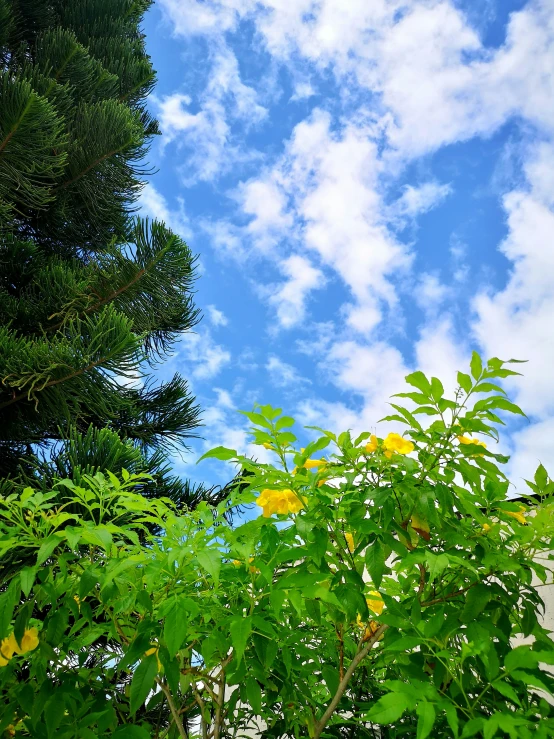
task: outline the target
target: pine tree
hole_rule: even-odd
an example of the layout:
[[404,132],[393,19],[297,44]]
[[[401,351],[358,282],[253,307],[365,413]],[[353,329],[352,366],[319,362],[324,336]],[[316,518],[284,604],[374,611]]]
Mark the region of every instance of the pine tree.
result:
[[192,328],[200,318],[192,298],[196,260],[184,241],[162,224],[134,217],[146,171],[145,159],[150,141],[160,131],[144,103],[156,80],[139,25],[152,0],[0,0],[0,474],[4,491],[20,483],[49,486],[56,478],[108,469],[146,470],[156,478],[147,493],[168,495],[187,505],[210,491],[195,490],[170,474],[166,456],[172,446],[182,447],[199,426],[199,410],[182,376],[156,385],[151,367],[166,356],[181,333]]

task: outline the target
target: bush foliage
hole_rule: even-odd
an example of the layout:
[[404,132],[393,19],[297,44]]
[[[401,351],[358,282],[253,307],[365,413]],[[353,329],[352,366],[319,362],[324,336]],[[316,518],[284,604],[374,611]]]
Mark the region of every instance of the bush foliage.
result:
[[[230,461],[243,473],[229,500],[214,507],[205,503],[184,515],[167,499],[148,499],[135,492],[143,478],[129,473],[85,476],[77,484],[67,479],[51,493],[29,489],[0,501],[0,542],[3,557],[22,547],[34,563],[11,575],[0,598],[0,668],[1,732],[38,738],[161,737],[328,737],[537,737],[546,739],[554,734],[554,681],[547,666],[554,664],[554,643],[540,623],[542,585],[549,582],[554,530],[553,484],[540,465],[527,498],[510,499],[510,486],[501,468],[508,458],[493,451],[502,412],[521,413],[496,382],[514,371],[495,358],[484,365],[474,354],[470,374],[459,373],[454,399],[445,398],[441,382],[417,372],[406,377],[413,390],[402,394],[388,419],[406,424],[405,434],[334,434],[323,429],[304,449],[297,450],[293,419],[266,405],[249,412],[254,442],[268,449],[275,463],[256,462],[221,446],[204,455]],[[263,514],[233,528],[224,517],[228,506],[258,503]]]

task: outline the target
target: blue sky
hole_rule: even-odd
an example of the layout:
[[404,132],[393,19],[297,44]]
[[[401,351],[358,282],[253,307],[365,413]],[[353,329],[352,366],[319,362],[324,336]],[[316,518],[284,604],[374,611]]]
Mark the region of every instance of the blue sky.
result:
[[230,472],[213,462],[194,467],[196,456],[217,443],[249,452],[247,426],[237,411],[265,401],[282,407],[300,422],[334,429],[375,430],[391,394],[403,390],[403,376],[417,368],[436,375],[453,390],[456,369],[464,369],[474,348],[486,356],[527,358],[523,377],[507,386],[530,420],[510,427],[501,449],[511,453],[510,473],[515,482],[532,475],[539,460],[548,466],[554,459],[554,330],[554,9],[554,0],[209,0],[159,0],[145,19],[148,47],[159,76],[151,104],[163,131],[150,155],[159,170],[144,190],[142,211],[167,221],[201,257],[197,301],[205,316],[195,334],[184,336],[162,373],[183,372],[204,408],[204,437],[189,454],[176,460],[176,471],[200,481],[223,482]]

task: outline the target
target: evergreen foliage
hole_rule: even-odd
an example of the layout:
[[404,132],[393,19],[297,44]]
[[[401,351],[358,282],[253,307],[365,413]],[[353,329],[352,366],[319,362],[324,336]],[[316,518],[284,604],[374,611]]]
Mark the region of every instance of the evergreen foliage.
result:
[[50,485],[59,474],[63,477],[104,468],[145,470],[156,478],[152,487],[182,503],[193,502],[201,493],[170,476],[165,459],[170,446],[181,446],[198,428],[200,411],[181,376],[156,385],[149,371],[166,355],[181,332],[191,329],[200,319],[192,298],[196,260],[186,244],[163,224],[133,217],[141,190],[150,139],[159,132],[144,103],[156,80],[139,25],[152,0],[0,0],[0,477],[4,490],[15,484]]

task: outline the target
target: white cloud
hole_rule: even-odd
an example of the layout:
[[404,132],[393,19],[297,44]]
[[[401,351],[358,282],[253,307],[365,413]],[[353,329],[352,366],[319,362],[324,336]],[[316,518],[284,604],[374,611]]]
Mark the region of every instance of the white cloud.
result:
[[240,120],[247,128],[258,123],[267,115],[267,110],[258,103],[256,91],[242,82],[236,57],[226,44],[220,43],[214,49],[211,56],[212,66],[206,88],[200,96],[198,110],[193,113],[189,109],[193,102],[189,95],[174,93],[157,100],[160,124],[164,136],[163,143],[164,147],[173,141],[187,149],[187,160],[181,171],[184,184],[191,185],[200,180],[212,180],[233,165],[250,159],[257,154],[245,150],[233,134],[231,126],[233,121]]
[[[317,109],[309,118],[296,126],[281,159],[258,179],[247,182],[248,192],[272,193],[272,197],[242,200],[254,217],[247,228],[257,241],[274,244],[284,240],[298,242],[304,248],[316,253],[323,264],[337,272],[352,293],[354,304],[346,309],[347,322],[367,334],[381,318],[380,301],[393,305],[396,301],[396,294],[389,277],[407,268],[411,260],[407,247],[399,243],[386,224],[385,208],[379,185],[380,164],[377,143],[368,138],[368,129],[349,124],[339,131],[332,130],[331,116]],[[270,300],[275,304],[285,300],[278,316],[282,325],[290,326],[302,319],[305,291],[315,287],[320,278],[313,270],[301,269],[302,276],[288,281],[282,291]],[[297,271],[309,264],[305,258],[289,257],[284,263],[284,269],[289,271],[292,264]],[[258,206],[260,202],[265,203],[265,211]]]
[[311,382],[306,378],[301,376],[297,369],[290,364],[283,361],[275,355],[271,355],[266,364],[266,368],[270,376],[272,384],[278,387],[283,387],[290,390]]
[[[375,424],[387,394],[401,389],[407,368],[401,354],[388,344],[371,341],[387,311],[399,310],[396,283],[405,273],[416,287],[419,305],[430,309],[414,345],[417,364],[442,378],[465,364],[469,347],[458,337],[453,316],[438,314],[451,295],[434,272],[413,278],[411,248],[400,242],[393,229],[404,219],[414,218],[440,203],[450,192],[449,186],[430,179],[419,186],[410,183],[391,207],[388,190],[415,160],[450,144],[492,134],[509,119],[516,120],[526,142],[517,153],[529,186],[516,186],[504,176],[496,186],[512,190],[503,199],[509,234],[499,248],[512,266],[504,287],[481,292],[474,301],[473,334],[487,356],[529,358],[524,378],[509,384],[523,408],[533,415],[533,425],[514,436],[517,446],[512,469],[522,471],[542,431],[552,432],[554,389],[550,378],[554,355],[554,335],[552,331],[554,252],[549,247],[554,227],[554,0],[531,0],[508,20],[505,42],[496,48],[485,48],[479,34],[452,0],[318,0],[189,0],[160,0],[179,34],[207,37],[215,70],[197,111],[182,94],[166,100],[165,117],[170,136],[178,136],[191,147],[198,178],[213,179],[238,158],[247,156],[231,137],[231,120],[261,120],[264,114],[252,89],[242,83],[234,57],[225,54],[224,35],[246,21],[255,27],[257,41],[271,54],[271,63],[302,69],[302,78],[291,75],[296,88],[293,99],[306,99],[319,75],[334,74],[338,84],[337,106],[325,106],[335,114],[316,109],[293,129],[280,157],[264,160],[264,170],[233,190],[245,227],[223,221],[209,225],[215,244],[243,257],[253,244],[262,254],[282,264],[287,281],[262,295],[277,311],[278,324],[289,328],[306,320],[306,300],[322,279],[322,270],[335,272],[350,292],[342,310],[341,341],[327,341],[327,370],[338,388],[357,395],[361,406],[355,411],[343,403],[305,402],[304,413],[365,425]],[[450,246],[452,278],[467,291],[471,286],[467,245],[454,236]]]
[[215,249],[223,254],[237,258],[243,258],[246,252],[245,245],[245,240],[242,236],[241,231],[236,225],[228,221],[222,219],[214,221],[204,219],[199,222],[200,226],[205,233],[209,235],[212,244]]
[[[315,398],[308,398],[299,403],[296,415],[306,424],[318,425],[337,433],[350,428],[356,435],[363,431],[376,431],[382,434],[383,430],[378,428],[378,420],[394,412],[389,405],[392,395],[405,389],[404,377],[409,371],[400,352],[386,343],[362,344],[352,340],[332,342],[325,351],[320,367],[339,390],[357,396],[357,402],[348,404],[342,401],[331,402]],[[403,432],[405,427],[395,422],[386,422],[387,431]]]
[[537,423],[532,424],[513,434],[512,443],[514,449],[509,465],[509,478],[514,484],[516,491],[530,493],[531,491],[524,482],[525,479],[533,481],[534,473],[540,462],[545,466],[550,476],[554,476],[554,466],[552,460],[554,460],[554,418],[551,417]]
[[174,25],[174,32],[180,35],[189,36],[203,34],[207,35],[212,34],[218,36],[224,32],[234,28],[238,19],[251,3],[246,0],[225,0],[221,2],[205,2],[201,0],[190,0],[186,3],[181,0],[159,0],[159,4]]
[[455,233],[451,235],[449,249],[452,261],[452,272],[453,278],[456,282],[461,283],[466,281],[469,275],[468,252],[468,245]]
[[323,273],[319,269],[315,268],[309,260],[299,255],[291,255],[280,264],[279,268],[286,277],[286,281],[278,285],[274,285],[265,292],[268,302],[275,310],[279,326],[283,328],[290,328],[304,320],[306,313],[306,302],[310,293],[314,290],[323,287],[325,282]]
[[193,378],[200,380],[207,380],[216,376],[231,360],[230,352],[214,342],[209,332],[205,331],[201,333],[187,333],[183,335],[178,347],[178,358],[189,370]]
[[419,186],[406,185],[400,198],[391,205],[390,212],[391,218],[413,218],[432,209],[452,193],[452,187],[448,184],[441,184],[437,182],[431,181]]
[[431,321],[423,326],[415,345],[416,367],[430,376],[438,377],[443,383],[446,393],[452,396],[457,384],[457,371],[467,372],[471,355],[468,345],[458,337],[453,327],[453,321],[449,314],[439,319]]
[[415,289],[414,297],[416,302],[422,310],[429,314],[434,314],[443,304],[449,296],[451,292],[450,288],[441,282],[437,275],[423,272],[419,276]]
[[240,205],[243,213],[252,218],[247,226],[243,229],[243,233],[249,237],[257,248],[265,250],[275,247],[284,233],[290,230],[293,225],[293,220],[291,214],[286,212],[287,208],[287,199],[285,194],[275,181],[269,177],[265,178],[255,179],[239,185],[233,196]]
[[165,198],[151,183],[147,183],[144,188],[140,197],[139,206],[144,213],[152,218],[162,221],[177,234],[186,239],[191,237],[190,223],[184,209],[184,202],[182,198],[178,198],[178,211],[171,210]]
[[554,252],[549,248],[554,230],[554,205],[549,184],[554,168],[554,147],[540,142],[530,153],[526,170],[529,186],[527,190],[514,191],[505,196],[503,203],[507,215],[508,235],[500,247],[501,252],[511,261],[512,267],[507,283],[503,289],[483,292],[476,297],[474,304],[476,315],[473,328],[485,355],[528,360],[527,364],[514,366],[524,376],[504,381],[515,400],[531,418],[531,423],[513,435],[512,443],[514,450],[509,469],[518,489],[522,490],[521,477],[531,478],[540,459],[552,473],[554,417],[554,391],[551,368],[554,363],[554,334],[552,330],[552,317],[554,313],[554,292],[552,280],[554,273]]
[[176,33],[187,35],[202,34],[218,38],[228,30],[235,30],[241,20],[251,19],[270,53],[282,62],[293,64],[297,54],[319,69],[330,67],[340,79],[355,74],[358,84],[382,95],[382,110],[392,111],[396,120],[389,133],[393,145],[414,155],[435,149],[443,144],[491,131],[511,114],[519,112],[534,121],[551,126],[554,118],[553,71],[551,62],[554,19],[552,0],[532,1],[522,11],[511,14],[505,45],[492,52],[483,47],[478,34],[468,22],[467,17],[448,0],[415,0],[409,6],[402,0],[348,0],[322,0],[317,4],[310,0],[263,0],[226,0],[206,2],[179,3],[174,0],[161,0],[172,20]]
[[295,101],[308,99],[316,94],[316,92],[313,87],[311,83],[307,81],[298,81],[294,86],[294,94],[290,97],[290,101]]
[[220,327],[228,325],[228,320],[224,313],[213,305],[208,305],[206,308],[207,313],[210,321],[214,327]]
[[510,233],[501,250],[514,264],[512,273],[504,290],[479,294],[474,302],[477,318],[474,327],[477,337],[487,356],[499,356],[505,360],[511,357],[528,360],[528,364],[523,365],[524,378],[508,384],[515,392],[525,411],[542,418],[554,412],[554,389],[550,369],[554,364],[554,334],[552,330],[552,318],[554,314],[554,291],[552,285],[554,270],[554,251],[549,247],[554,229],[554,213],[528,194],[514,192],[505,198]]

